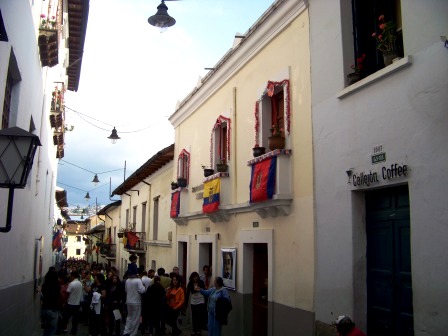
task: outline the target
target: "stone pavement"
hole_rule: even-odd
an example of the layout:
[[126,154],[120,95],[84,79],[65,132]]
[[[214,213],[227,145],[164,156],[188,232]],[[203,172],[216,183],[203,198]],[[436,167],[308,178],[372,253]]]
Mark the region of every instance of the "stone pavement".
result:
[[[187,317],[183,316],[182,321],[182,323],[178,324],[179,327],[182,331],[182,336],[187,336],[191,335],[192,331],[191,326],[187,321]],[[78,329],[77,336],[89,336],[88,327],[81,323],[78,325]],[[31,335],[32,336],[40,336],[42,335],[43,331],[40,326],[40,322],[36,326]],[[68,336],[71,334],[67,333],[62,333],[59,335],[64,336]],[[206,331],[202,331],[202,336],[206,336],[208,334]],[[68,330],[70,331],[70,329],[71,323],[69,322]],[[124,323],[122,323],[122,332],[124,329]],[[145,335],[140,332],[136,335]],[[167,325],[167,331],[170,329]],[[167,335],[171,334],[167,332]]]

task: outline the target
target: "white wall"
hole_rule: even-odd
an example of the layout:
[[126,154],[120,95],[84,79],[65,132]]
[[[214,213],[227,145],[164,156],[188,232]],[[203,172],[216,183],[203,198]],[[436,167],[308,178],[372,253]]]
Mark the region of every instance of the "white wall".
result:
[[353,168],[359,172],[379,169],[370,162],[373,146],[382,144],[387,154],[387,165],[397,163],[410,165],[410,175],[406,178],[387,182],[382,181],[378,186],[396,183],[409,183],[411,221],[411,252],[415,335],[442,335],[448,326],[448,311],[446,307],[448,291],[444,281],[448,276],[447,264],[446,241],[447,236],[445,191],[448,185],[446,178],[448,155],[446,150],[448,118],[447,112],[448,94],[448,51],[438,37],[448,32],[448,22],[445,14],[448,10],[448,2],[442,0],[425,2],[413,1],[401,1],[405,55],[412,55],[412,64],[339,100],[336,96],[344,88],[345,64],[353,63],[353,59],[347,60],[349,45],[343,45],[341,21],[352,22],[350,17],[339,18],[337,14],[345,11],[348,1],[311,0],[310,4],[313,108],[313,130],[315,157],[316,224],[317,244],[316,319],[329,323],[342,314],[354,315],[363,327],[366,322],[365,301],[362,297],[365,279],[358,263],[365,263],[365,230],[362,194],[351,192],[357,189],[347,183],[346,169]]

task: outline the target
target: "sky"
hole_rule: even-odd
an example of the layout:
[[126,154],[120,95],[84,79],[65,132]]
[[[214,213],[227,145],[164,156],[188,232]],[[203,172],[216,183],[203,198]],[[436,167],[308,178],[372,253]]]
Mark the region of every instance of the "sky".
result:
[[[244,34],[269,7],[275,0],[192,0],[166,1],[169,15],[176,19],[176,24],[162,33],[156,28],[148,24],[147,18],[156,13],[160,0],[91,0],[79,87],[77,92],[66,91],[65,98],[67,127],[74,129],[65,134],[65,155],[58,165],[57,186],[66,190],[69,206],[105,205],[120,199],[119,196],[109,197],[110,193],[153,155],[174,142],[174,129],[167,118],[175,112],[177,102],[183,100],[195,87],[200,77],[204,77],[209,72],[203,68],[212,68],[233,45],[234,37],[237,33]],[[115,126],[121,139],[114,144],[108,139]],[[100,181],[96,186],[91,182],[97,173]],[[91,198],[87,202],[84,197],[88,191]]]

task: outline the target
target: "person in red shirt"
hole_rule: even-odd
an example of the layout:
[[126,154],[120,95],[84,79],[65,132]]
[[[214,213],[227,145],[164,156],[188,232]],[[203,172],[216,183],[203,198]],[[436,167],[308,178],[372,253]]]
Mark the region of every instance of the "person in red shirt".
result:
[[338,334],[340,336],[366,336],[362,331],[358,329],[350,318],[346,316],[339,316],[337,320],[336,319],[336,323]]

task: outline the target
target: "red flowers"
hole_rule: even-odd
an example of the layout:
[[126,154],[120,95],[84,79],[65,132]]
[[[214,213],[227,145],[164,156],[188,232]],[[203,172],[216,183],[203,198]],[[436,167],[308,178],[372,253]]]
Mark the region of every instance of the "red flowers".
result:
[[395,43],[397,36],[396,31],[396,27],[393,21],[386,22],[384,14],[378,17],[379,23],[378,27],[382,31],[377,34],[376,32],[372,32],[372,37],[376,39],[377,45],[377,49],[384,53],[396,50]]
[[362,71],[363,67],[363,63],[366,57],[366,54],[362,54],[362,56],[357,58],[356,60],[356,64],[352,64],[351,67],[354,71],[354,72],[359,74]]

